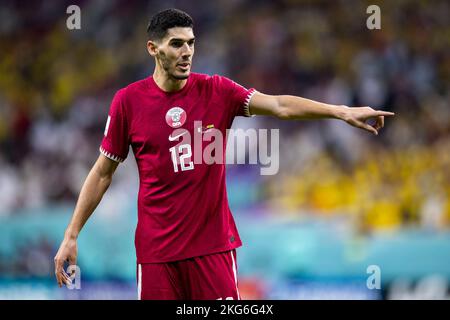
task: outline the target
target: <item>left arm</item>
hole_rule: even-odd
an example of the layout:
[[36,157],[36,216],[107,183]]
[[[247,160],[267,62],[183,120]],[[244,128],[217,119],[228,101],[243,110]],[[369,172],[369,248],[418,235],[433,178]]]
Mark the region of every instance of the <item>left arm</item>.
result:
[[[390,112],[375,110],[369,107],[350,107],[342,105],[333,105],[319,102],[295,96],[285,95],[276,96],[268,95],[257,92],[252,97],[249,104],[249,110],[252,115],[271,115],[281,119],[290,120],[315,119],[324,119],[329,118],[342,120],[355,127],[364,129],[377,135],[379,130],[384,126],[384,116],[392,116],[395,114]],[[373,126],[365,122],[373,117],[377,120]]]

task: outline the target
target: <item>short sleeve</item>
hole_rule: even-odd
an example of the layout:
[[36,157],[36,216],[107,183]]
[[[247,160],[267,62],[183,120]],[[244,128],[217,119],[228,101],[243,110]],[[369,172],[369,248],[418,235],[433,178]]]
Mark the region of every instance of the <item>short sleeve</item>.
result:
[[107,119],[102,142],[100,148],[100,152],[107,157],[118,162],[123,162],[127,157],[129,148],[128,127],[126,116],[124,103],[125,89],[120,89],[115,95],[112,101]]
[[229,101],[230,105],[230,109],[234,116],[244,116],[248,117],[252,116],[249,110],[249,105],[251,98],[257,91],[253,88],[248,89],[235,82],[232,80],[222,76],[215,75],[215,81],[219,88],[224,100]]

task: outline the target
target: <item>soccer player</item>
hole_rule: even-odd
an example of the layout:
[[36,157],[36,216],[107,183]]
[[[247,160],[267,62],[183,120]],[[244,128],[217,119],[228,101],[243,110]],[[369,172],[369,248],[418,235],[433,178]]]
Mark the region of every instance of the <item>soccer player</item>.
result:
[[[59,287],[70,282],[63,268],[65,262],[76,264],[78,234],[99,203],[110,184],[118,164],[126,159],[130,144],[136,159],[140,180],[138,199],[138,220],[135,238],[137,261],[137,282],[139,299],[240,299],[237,281],[236,249],[242,244],[228,204],[225,182],[225,163],[198,163],[193,160],[193,145],[188,142],[184,143],[182,139],[196,134],[195,130],[206,131],[204,127],[195,129],[193,121],[199,121],[225,134],[236,116],[269,115],[284,119],[305,119],[332,118],[342,120],[353,126],[366,130],[376,135],[384,124],[384,116],[393,116],[392,112],[376,111],[369,107],[350,107],[339,105],[331,105],[289,95],[272,96],[261,93],[252,88],[247,89],[222,76],[191,73],[195,42],[192,19],[187,13],[174,9],[158,12],[149,22],[147,48],[149,53],[155,60],[155,68],[152,76],[129,85],[116,92],[111,104],[99,156],[82,187],[71,221],[66,229],[64,238],[55,257],[55,273]],[[371,125],[365,122],[372,117],[375,123]]]

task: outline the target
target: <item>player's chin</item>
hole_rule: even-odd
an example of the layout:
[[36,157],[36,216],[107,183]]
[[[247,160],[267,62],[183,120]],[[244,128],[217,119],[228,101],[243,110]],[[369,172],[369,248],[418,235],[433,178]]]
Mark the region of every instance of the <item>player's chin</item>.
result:
[[186,69],[188,70],[177,70],[173,73],[173,77],[176,79],[181,80],[187,79],[189,77],[190,73],[190,69]]

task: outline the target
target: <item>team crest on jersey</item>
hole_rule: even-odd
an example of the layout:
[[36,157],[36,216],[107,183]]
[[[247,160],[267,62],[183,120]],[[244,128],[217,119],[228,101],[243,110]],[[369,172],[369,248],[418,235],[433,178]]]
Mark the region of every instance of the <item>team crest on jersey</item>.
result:
[[167,124],[173,128],[177,128],[181,126],[186,122],[187,116],[185,111],[180,107],[173,107],[166,113],[166,117],[165,117]]

